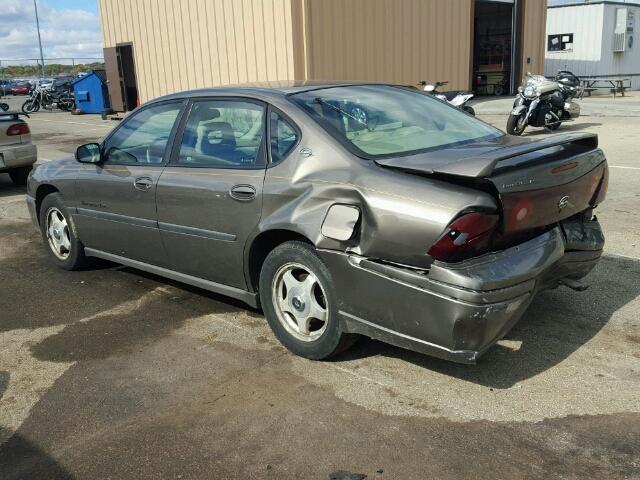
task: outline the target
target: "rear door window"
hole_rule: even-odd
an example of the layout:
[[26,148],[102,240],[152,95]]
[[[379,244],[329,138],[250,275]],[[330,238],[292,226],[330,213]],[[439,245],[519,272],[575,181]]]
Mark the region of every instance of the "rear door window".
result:
[[184,166],[204,166],[220,168],[256,168],[265,166],[265,156],[261,147],[265,129],[264,119],[265,115],[265,108],[262,104],[250,101],[219,99],[193,102],[183,133],[180,148],[175,163]]

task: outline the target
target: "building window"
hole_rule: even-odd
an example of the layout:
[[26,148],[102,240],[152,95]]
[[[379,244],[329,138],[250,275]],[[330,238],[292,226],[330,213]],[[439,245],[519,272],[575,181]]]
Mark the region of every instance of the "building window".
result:
[[548,35],[548,46],[547,50],[550,52],[567,51],[573,50],[573,33],[569,34],[562,34]]

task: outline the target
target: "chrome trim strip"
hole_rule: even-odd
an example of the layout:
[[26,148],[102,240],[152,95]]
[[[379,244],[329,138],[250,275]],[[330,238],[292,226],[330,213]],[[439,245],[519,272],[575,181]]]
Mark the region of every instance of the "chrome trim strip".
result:
[[237,239],[236,235],[193,227],[173,224],[119,214],[78,207],[76,215],[85,216],[105,220],[128,224],[146,228],[153,228],[172,233],[194,236],[216,240],[227,241],[234,241]]
[[193,227],[173,224],[162,222],[158,222],[158,226],[160,230],[172,233],[194,236],[217,240],[228,241],[236,241],[236,235]]
[[134,260],[102,251],[85,247],[84,251],[86,255],[100,258],[158,275],[216,293],[240,300],[254,308],[258,308],[258,297],[256,293],[253,293],[237,288],[181,273],[176,271]]
[[128,224],[148,228],[158,228],[157,221],[113,213],[78,207],[76,215],[86,216],[94,218]]

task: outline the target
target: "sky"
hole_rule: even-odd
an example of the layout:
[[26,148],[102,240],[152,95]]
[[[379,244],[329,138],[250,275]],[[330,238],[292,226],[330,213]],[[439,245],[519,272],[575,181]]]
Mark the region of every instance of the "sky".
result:
[[[102,57],[102,36],[98,11],[97,0],[37,0],[43,49],[45,59],[53,57]],[[6,59],[38,58],[39,54],[33,0],[0,0],[0,58],[2,65],[31,63],[33,62],[7,62]]]

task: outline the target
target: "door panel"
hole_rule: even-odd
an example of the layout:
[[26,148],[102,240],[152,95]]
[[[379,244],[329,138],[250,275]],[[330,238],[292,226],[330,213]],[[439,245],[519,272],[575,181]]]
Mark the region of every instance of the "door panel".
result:
[[[254,171],[239,171],[225,170],[221,172],[214,169],[168,166],[159,178],[157,195],[159,228],[174,270],[216,282],[240,288],[246,288],[243,271],[243,255],[246,239],[259,222],[262,206],[262,187],[264,179],[264,170]],[[231,189],[237,185],[251,185],[256,193],[253,199],[237,200],[231,196]]]
[[77,213],[74,218],[79,237],[85,246],[132,259],[161,266],[167,266],[166,255],[157,225],[156,200],[156,186],[168,158],[168,145],[172,144],[176,121],[183,107],[183,102],[168,102],[149,106],[128,117],[105,141],[102,147],[103,163],[82,166],[76,183]]
[[260,103],[246,100],[209,99],[193,102],[175,155],[160,177],[157,188],[157,207],[160,232],[173,269],[183,273],[239,288],[246,288],[243,262],[246,239],[259,223],[262,207],[262,193],[266,164],[264,141],[265,106]]
[[[155,196],[155,186],[164,166],[103,165],[105,166],[85,165],[80,170],[77,183],[78,211],[74,218],[80,236],[85,246],[133,259],[162,266],[166,266],[166,257],[157,227]],[[148,179],[151,184],[150,188],[142,191],[134,186],[135,180],[141,178]]]
[[107,86],[110,98],[111,107],[114,111],[119,112],[125,111],[120,71],[119,70],[119,63],[117,47],[109,47],[103,49],[104,54],[105,68],[107,80]]

